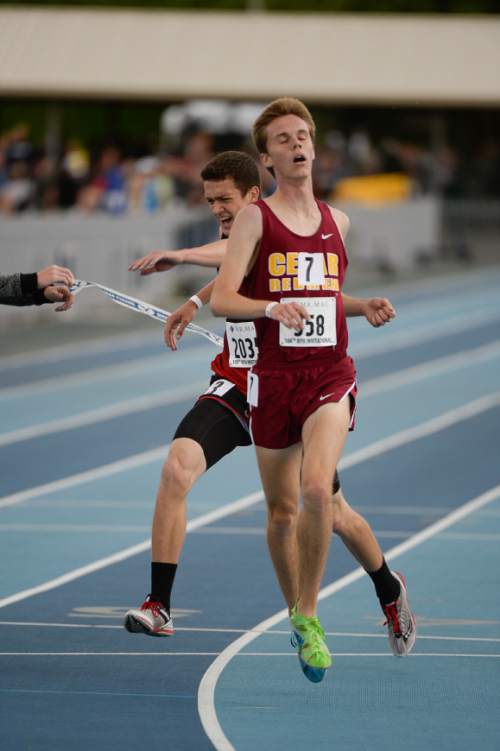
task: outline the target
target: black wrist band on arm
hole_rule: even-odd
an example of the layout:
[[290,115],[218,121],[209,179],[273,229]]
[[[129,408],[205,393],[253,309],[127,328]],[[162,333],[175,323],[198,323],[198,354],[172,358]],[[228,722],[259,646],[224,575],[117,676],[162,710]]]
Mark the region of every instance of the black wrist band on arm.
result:
[[21,273],[20,278],[21,290],[23,294],[30,294],[35,293],[38,289],[38,285],[37,272],[25,274]]

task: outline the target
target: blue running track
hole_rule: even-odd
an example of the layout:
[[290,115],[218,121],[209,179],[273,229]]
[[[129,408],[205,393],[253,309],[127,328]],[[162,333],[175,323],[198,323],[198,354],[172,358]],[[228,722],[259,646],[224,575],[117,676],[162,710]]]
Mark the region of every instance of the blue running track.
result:
[[265,544],[265,510],[252,448],[239,449],[206,474],[192,492],[189,504],[189,531],[174,591],[175,636],[167,640],[128,634],[121,626],[124,610],[140,604],[148,590],[150,524],[160,469],[176,425],[208,380],[212,345],[186,336],[178,353],[165,351],[158,323],[142,339],[120,337],[101,343],[6,358],[0,363],[0,536],[2,555],[0,574],[0,747],[3,751],[165,748],[177,751],[304,751],[385,751],[388,747],[450,751],[498,751],[500,734],[500,598],[498,594],[500,543],[500,269],[489,269],[393,288],[390,296],[399,311],[395,322],[377,331],[358,318],[350,321],[350,350],[357,363],[360,390],[356,431],[350,436],[340,469],[345,496],[370,522],[393,567],[405,573],[419,634],[413,654],[405,660],[391,656],[373,586],[336,538],[332,543],[319,612],[335,662],[321,685],[305,681],[289,642],[287,621]]

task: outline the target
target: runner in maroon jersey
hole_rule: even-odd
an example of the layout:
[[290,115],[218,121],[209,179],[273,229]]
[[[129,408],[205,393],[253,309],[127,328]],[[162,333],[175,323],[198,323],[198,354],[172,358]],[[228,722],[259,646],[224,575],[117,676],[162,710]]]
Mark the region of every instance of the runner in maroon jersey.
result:
[[[256,121],[253,133],[263,164],[274,173],[278,186],[272,197],[243,209],[234,223],[224,260],[210,300],[215,314],[256,321],[259,360],[249,375],[248,400],[251,406],[251,427],[270,517],[282,531],[269,539],[271,556],[282,591],[289,607],[294,636],[303,673],[314,682],[321,681],[332,662],[316,612],[317,600],[330,543],[332,525],[340,507],[331,497],[330,480],[337,466],[349,429],[353,428],[357,377],[352,359],[347,355],[347,329],[341,291],[347,265],[344,241],[350,223],[346,215],[315,200],[312,189],[315,123],[306,107],[297,99],[283,98],[271,103]],[[382,591],[381,600],[387,617],[389,641],[395,654],[408,654],[415,640],[415,622],[407,602],[404,580],[389,570],[384,560],[371,575]],[[296,523],[300,495],[304,503]]]

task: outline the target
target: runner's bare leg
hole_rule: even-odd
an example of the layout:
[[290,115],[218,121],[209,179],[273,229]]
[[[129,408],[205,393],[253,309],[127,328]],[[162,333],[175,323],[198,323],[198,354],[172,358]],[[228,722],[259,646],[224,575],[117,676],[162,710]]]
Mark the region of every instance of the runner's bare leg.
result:
[[320,407],[305,421],[302,432],[303,446],[302,485],[303,507],[299,515],[298,526],[299,570],[299,610],[304,616],[316,616],[317,600],[331,541],[333,514],[331,483],[334,472],[340,458],[348,432],[350,417],[350,407],[348,397],[337,403],[329,403]]
[[206,471],[206,462],[203,450],[197,442],[189,438],[177,438],[172,442],[168,456],[163,466],[157,496],[152,531],[152,560],[156,562],[178,563],[185,537],[187,520],[187,495],[197,480]]
[[299,505],[300,470],[302,458],[302,445],[298,443],[288,448],[279,450],[256,447],[257,458],[268,509],[267,537],[270,554],[282,592],[290,610],[296,604],[298,597],[298,563],[297,524]]
[[333,495],[333,532],[339,536],[343,543],[364,569],[369,572],[377,571],[383,565],[383,553],[367,521],[359,514],[350,507],[343,495],[342,490]]

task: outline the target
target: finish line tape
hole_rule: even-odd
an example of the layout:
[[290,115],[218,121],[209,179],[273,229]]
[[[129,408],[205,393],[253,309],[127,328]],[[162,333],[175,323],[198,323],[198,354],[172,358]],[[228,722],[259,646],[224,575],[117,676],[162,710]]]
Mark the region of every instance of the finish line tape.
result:
[[[76,279],[70,290],[76,295],[84,289],[94,288],[102,292],[110,298],[114,302],[122,306],[143,314],[159,321],[165,323],[170,314],[169,312],[160,308],[95,282],[91,282]],[[186,330],[198,335],[204,337],[217,346],[222,348],[223,344],[223,339],[218,335],[195,324],[191,323],[187,325]]]

